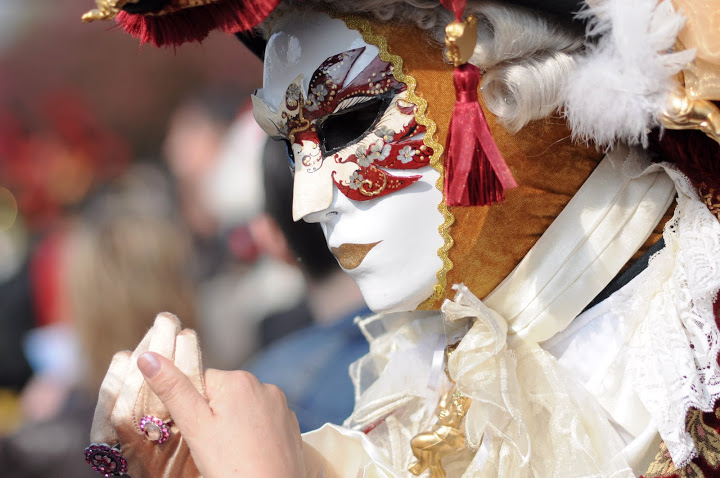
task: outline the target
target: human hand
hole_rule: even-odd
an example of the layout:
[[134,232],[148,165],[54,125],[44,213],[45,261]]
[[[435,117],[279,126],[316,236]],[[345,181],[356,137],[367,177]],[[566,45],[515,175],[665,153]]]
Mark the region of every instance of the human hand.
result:
[[299,478],[305,476],[302,443],[298,423],[294,413],[288,409],[285,396],[277,386],[262,383],[252,374],[242,371],[229,372],[210,369],[205,372],[205,389],[207,400],[193,385],[186,375],[168,359],[155,353],[146,353],[140,356],[137,363],[151,389],[165,405],[190,449],[196,465],[205,478],[253,477],[270,478]]
[[[134,478],[198,478],[202,475],[206,478],[249,476],[264,478],[284,478],[305,477],[305,463],[309,464],[309,477],[332,476],[325,463],[310,446],[303,448],[295,414],[288,409],[284,395],[276,386],[263,384],[248,372],[228,372],[209,370],[203,375],[199,346],[195,333],[188,329],[182,331],[178,319],[170,314],[160,314],[151,329],[132,354],[125,352],[116,354],[102,385],[91,432],[91,442],[119,445],[128,468],[126,472]],[[160,444],[152,442],[138,426],[145,415],[153,415],[164,421],[171,420],[169,440]],[[97,466],[115,466],[106,475],[115,475],[123,458],[108,447],[88,454]],[[146,380],[138,367],[148,376]],[[111,458],[113,463],[102,462]]]
[[[101,387],[91,431],[91,441],[102,446],[88,447],[86,454],[89,463],[106,476],[121,475],[125,471],[135,478],[171,477],[176,478],[198,478],[200,474],[191,458],[189,449],[175,425],[167,424],[169,434],[166,441],[159,443],[152,441],[150,434],[146,435],[141,428],[142,418],[151,415],[158,418],[161,425],[170,419],[170,413],[147,385],[140,371],[135,365],[137,358],[147,351],[173,358],[181,373],[185,374],[197,394],[203,393],[203,379],[200,353],[196,334],[190,329],[182,330],[178,319],[171,314],[164,313],[158,315],[154,324],[133,353],[121,352],[115,355]],[[109,449],[119,444],[120,452]],[[162,430],[157,426],[155,431]]]

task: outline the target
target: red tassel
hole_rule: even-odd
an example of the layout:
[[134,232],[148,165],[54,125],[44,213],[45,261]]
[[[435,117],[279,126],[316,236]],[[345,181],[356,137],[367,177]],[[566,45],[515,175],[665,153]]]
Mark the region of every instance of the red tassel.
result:
[[228,33],[235,33],[249,30],[261,23],[275,8],[281,0],[219,0],[219,1],[199,6],[186,8],[162,15],[153,15],[133,14],[123,11],[117,15],[116,20],[119,26],[125,31],[140,40],[141,44],[150,43],[156,46],[178,46],[184,43],[194,41],[201,41],[206,38],[211,31],[218,30]]
[[456,100],[449,127],[446,146],[446,165],[445,188],[446,201],[449,206],[462,206],[491,205],[496,202],[502,202],[505,198],[504,191],[517,186],[509,168],[503,159],[492,137],[484,114],[478,101],[477,91],[480,75],[478,68],[471,64],[463,64],[454,70],[454,83],[456,91]]
[[[449,126],[446,147],[446,159],[445,192],[447,206],[488,206],[505,200],[504,190],[518,186],[509,168],[503,159],[492,137],[484,114],[478,101],[477,90],[479,85],[480,75],[478,68],[473,65],[466,63],[455,68],[454,75],[454,84],[456,92],[456,101]],[[444,7],[454,13],[457,22],[461,22],[466,5],[466,0],[440,0]]]

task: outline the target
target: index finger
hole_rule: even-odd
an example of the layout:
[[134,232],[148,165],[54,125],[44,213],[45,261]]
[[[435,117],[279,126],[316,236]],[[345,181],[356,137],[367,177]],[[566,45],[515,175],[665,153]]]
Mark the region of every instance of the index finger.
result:
[[193,434],[212,418],[213,414],[209,405],[187,376],[168,359],[158,354],[152,352],[148,352],[141,355],[136,363],[142,372],[149,387],[165,405],[175,423],[191,446],[193,441]]
[[[162,312],[157,315],[152,328],[152,333],[149,346],[145,351],[151,351],[172,360],[175,354],[175,349],[176,337],[181,328],[179,320],[175,315],[167,312]],[[134,405],[133,409],[136,414],[133,418],[138,421],[141,416],[149,414],[153,415],[163,420],[167,419],[167,412],[166,408],[156,395],[148,392],[147,387],[143,387],[138,393],[137,399],[139,403]],[[135,367],[133,372],[142,383],[143,381],[140,371]],[[136,358],[141,355],[137,353]]]

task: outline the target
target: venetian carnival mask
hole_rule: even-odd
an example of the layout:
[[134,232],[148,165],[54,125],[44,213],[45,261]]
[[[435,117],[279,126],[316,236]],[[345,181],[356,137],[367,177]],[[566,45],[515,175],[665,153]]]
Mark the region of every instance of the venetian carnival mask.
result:
[[359,33],[346,27],[343,21],[313,13],[299,22],[289,16],[282,20],[269,40],[266,52],[264,86],[254,97],[255,117],[268,135],[288,142],[295,175],[293,209],[293,219],[320,223],[330,248],[342,266],[358,284],[369,306],[376,311],[412,310],[431,295],[442,263],[437,254],[444,241],[437,230],[444,220],[437,207],[442,201],[442,193],[436,186],[440,174],[429,165],[434,150],[423,143],[426,128],[415,121],[417,106],[407,100],[407,85],[394,78],[392,65],[380,59],[378,47],[365,43]]
[[322,224],[328,244],[343,268],[357,282],[369,307],[378,313],[439,308],[443,299],[452,295],[451,284],[464,283],[480,298],[490,293],[518,264],[593,171],[604,154],[586,146],[572,143],[565,123],[553,118],[532,122],[516,134],[509,134],[488,111],[486,115],[493,137],[520,186],[507,192],[505,202],[494,206],[448,207],[443,200],[444,145],[454,101],[453,66],[443,61],[441,50],[414,27],[392,27],[364,18],[335,19],[317,12],[281,17],[274,18],[265,56],[264,85],[253,98],[255,119],[271,137],[287,141],[295,173],[293,218]]

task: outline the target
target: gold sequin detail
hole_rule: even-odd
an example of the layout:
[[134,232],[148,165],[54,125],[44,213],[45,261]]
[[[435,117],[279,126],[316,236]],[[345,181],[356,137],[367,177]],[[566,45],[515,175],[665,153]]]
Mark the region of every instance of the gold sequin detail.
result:
[[417,83],[415,78],[403,72],[403,59],[398,55],[391,54],[388,50],[387,40],[384,36],[373,33],[371,23],[368,19],[352,15],[348,16],[339,16],[331,15],[343,20],[349,28],[357,31],[362,35],[365,42],[376,46],[379,50],[379,57],[393,66],[392,73],[397,80],[407,85],[407,100],[417,106],[415,116],[417,123],[426,127],[426,133],[423,140],[424,144],[433,149],[433,154],[430,159],[430,165],[441,174],[435,185],[443,194],[443,198],[438,208],[444,219],[443,223],[439,228],[439,232],[445,242],[437,252],[443,263],[443,267],[437,274],[438,283],[434,287],[434,294],[417,308],[422,309],[444,297],[447,281],[446,276],[453,266],[452,262],[449,258],[448,253],[453,244],[453,240],[449,232],[450,227],[454,222],[455,218],[446,205],[444,190],[445,167],[442,158],[444,148],[435,138],[437,127],[435,122],[425,115],[427,107],[427,101],[414,93]]
[[720,222],[720,193],[713,188],[708,187],[705,183],[701,183],[698,189],[698,192],[702,200],[704,201],[708,208],[718,219]]

